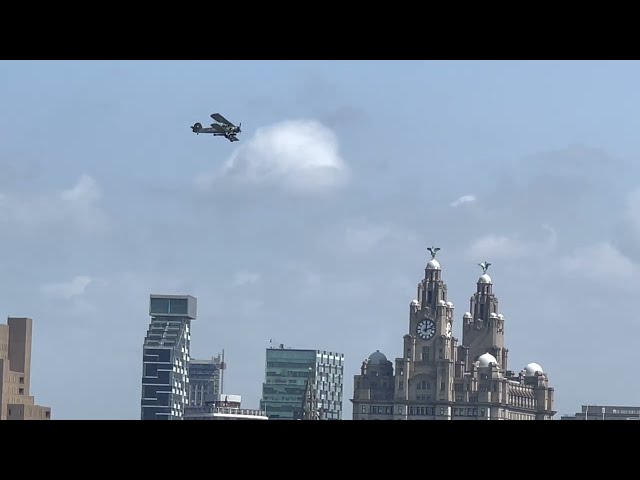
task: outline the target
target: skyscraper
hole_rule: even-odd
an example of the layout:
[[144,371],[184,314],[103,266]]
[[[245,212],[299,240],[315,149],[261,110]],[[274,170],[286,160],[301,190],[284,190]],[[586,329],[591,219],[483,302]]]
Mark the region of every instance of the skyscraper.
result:
[[32,318],[23,318],[9,317],[6,325],[0,325],[0,420],[51,420],[51,411],[50,407],[36,405],[34,398],[30,393],[31,377]]
[[177,295],[152,295],[150,297],[150,307],[149,312],[151,319],[143,347],[143,361],[141,415],[141,420],[179,420],[183,418],[184,408],[188,405],[189,381],[188,371],[190,358],[190,326],[197,313],[197,299],[191,296]]
[[285,419],[292,420],[298,416],[304,407],[306,388],[309,384],[312,390],[311,398],[315,398],[316,404],[312,406],[319,419],[330,420],[340,420],[342,416],[344,354],[317,350],[289,349],[280,344],[280,348],[267,348],[266,353],[266,364],[265,379],[260,409],[265,411],[269,419]]

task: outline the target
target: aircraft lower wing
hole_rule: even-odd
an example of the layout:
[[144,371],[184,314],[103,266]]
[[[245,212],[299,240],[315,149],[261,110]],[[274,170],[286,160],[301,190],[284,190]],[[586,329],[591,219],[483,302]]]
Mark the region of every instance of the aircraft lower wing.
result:
[[208,127],[206,128],[202,128],[199,130],[197,130],[193,133],[205,133],[217,135],[223,135],[224,133],[217,130],[213,128]]

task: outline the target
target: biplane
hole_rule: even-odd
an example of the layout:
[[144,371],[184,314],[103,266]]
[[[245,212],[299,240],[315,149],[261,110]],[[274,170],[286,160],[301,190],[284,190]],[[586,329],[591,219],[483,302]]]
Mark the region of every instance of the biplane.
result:
[[202,124],[198,122],[191,126],[193,133],[200,134],[200,133],[207,134],[211,134],[215,136],[223,136],[231,142],[238,141],[237,134],[241,133],[241,122],[237,127],[219,113],[214,113],[210,116],[215,122],[210,125],[210,127],[203,128]]

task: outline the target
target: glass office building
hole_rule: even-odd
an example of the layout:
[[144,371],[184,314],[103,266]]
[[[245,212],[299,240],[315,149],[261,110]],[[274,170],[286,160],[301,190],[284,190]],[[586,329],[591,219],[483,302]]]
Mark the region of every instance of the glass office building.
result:
[[265,411],[268,419],[284,419],[293,420],[296,414],[302,408],[306,385],[308,381],[312,385],[317,403],[315,408],[322,420],[342,420],[344,354],[318,350],[298,349],[285,348],[282,344],[279,348],[267,348],[266,353],[266,365],[260,409]]
[[150,313],[151,319],[143,347],[142,397],[141,402],[141,420],[179,420],[183,418],[184,408],[188,405],[189,383],[190,339],[190,324],[196,317],[196,298],[190,296],[170,295],[150,295]]

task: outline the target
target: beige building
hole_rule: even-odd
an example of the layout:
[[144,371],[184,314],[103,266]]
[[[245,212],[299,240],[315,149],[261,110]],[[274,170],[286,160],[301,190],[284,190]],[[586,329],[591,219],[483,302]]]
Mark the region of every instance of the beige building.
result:
[[549,386],[547,375],[538,363],[530,363],[517,373],[508,369],[508,351],[504,342],[506,319],[499,311],[491,277],[487,273],[488,263],[479,264],[483,269],[470,303],[470,311],[462,316],[462,343],[451,334],[454,321],[454,306],[447,298],[447,285],[443,282],[440,264],[435,258],[438,249],[430,249],[432,256],[426,267],[424,279],[418,284],[417,299],[411,302],[409,310],[409,331],[403,338],[403,357],[395,359],[395,367],[382,352],[376,351],[363,362],[360,375],[354,376],[353,420],[550,420],[554,415],[554,389]]
[[0,325],[0,420],[47,420],[51,418],[51,408],[40,406],[35,404],[34,397],[30,395],[31,354],[32,340],[32,319],[9,317],[6,325]]

